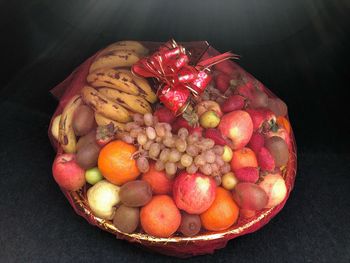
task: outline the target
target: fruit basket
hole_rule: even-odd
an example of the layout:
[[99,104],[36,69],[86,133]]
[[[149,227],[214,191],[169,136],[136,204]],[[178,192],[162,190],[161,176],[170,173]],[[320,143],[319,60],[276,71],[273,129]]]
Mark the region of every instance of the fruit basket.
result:
[[123,239],[161,253],[178,257],[183,257],[211,253],[225,246],[228,241],[236,237],[256,231],[270,221],[284,206],[293,187],[296,174],[296,144],[288,117],[286,105],[261,83],[231,60],[238,57],[230,53],[221,54],[206,42],[193,42],[178,44],[174,41],[165,43],[122,41],[113,44],[98,52],[82,64],[64,81],[53,89],[52,93],[59,101],[59,105],[52,118],[49,130],[49,137],[57,153],[53,166],[53,176],[77,214],[83,217],[90,223]]

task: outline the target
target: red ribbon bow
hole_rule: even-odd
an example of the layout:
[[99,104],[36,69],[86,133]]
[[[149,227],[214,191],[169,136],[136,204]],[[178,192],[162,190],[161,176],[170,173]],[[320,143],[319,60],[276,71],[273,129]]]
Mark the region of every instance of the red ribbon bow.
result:
[[183,110],[187,104],[191,93],[195,96],[200,95],[211,81],[211,75],[208,74],[210,67],[225,60],[238,57],[237,56],[229,52],[224,53],[214,57],[209,58],[200,62],[195,66],[191,66],[188,64],[190,60],[184,47],[172,40],[160,47],[158,51],[147,57],[144,57],[132,66],[132,70],[134,73],[143,77],[156,77],[161,84],[157,93],[160,100],[167,107],[176,114]]

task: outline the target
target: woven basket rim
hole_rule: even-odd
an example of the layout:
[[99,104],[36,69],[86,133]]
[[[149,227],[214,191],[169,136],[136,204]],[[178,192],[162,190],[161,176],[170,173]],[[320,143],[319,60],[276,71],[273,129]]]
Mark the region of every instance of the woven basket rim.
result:
[[[142,243],[143,241],[153,243],[186,243],[196,241],[216,240],[223,239],[227,236],[235,235],[236,236],[241,234],[262,220],[267,217],[277,209],[282,209],[278,206],[263,210],[250,220],[241,224],[235,224],[228,229],[222,231],[212,232],[209,231],[192,237],[176,236],[165,238],[156,237],[143,233],[125,233],[119,230],[113,225],[111,221],[100,218],[94,215],[88,205],[85,195],[86,190],[85,188],[76,192],[63,191],[77,213],[86,218],[91,223],[93,222],[100,228],[116,235],[120,238],[126,239],[137,242]],[[285,174],[285,181],[290,180],[291,183],[288,189],[288,193],[284,201],[285,203],[289,197],[289,195],[293,188],[297,167],[297,160],[295,140],[291,130],[291,155],[289,159]]]

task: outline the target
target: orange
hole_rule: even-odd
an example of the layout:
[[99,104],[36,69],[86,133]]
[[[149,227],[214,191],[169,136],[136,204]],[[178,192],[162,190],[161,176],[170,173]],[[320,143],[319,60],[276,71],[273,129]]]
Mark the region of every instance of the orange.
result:
[[120,185],[133,180],[137,178],[140,173],[136,165],[136,161],[134,160],[132,155],[136,152],[137,148],[132,145],[126,143],[122,141],[117,140],[109,143],[105,146],[104,146],[100,152],[98,160],[98,167],[104,177],[113,184]]
[[232,170],[235,170],[246,167],[258,167],[257,159],[255,154],[250,148],[246,147],[241,149],[240,149],[233,152],[231,163],[231,166]]
[[212,205],[205,212],[200,215],[202,226],[206,229],[210,231],[219,231],[227,229],[231,226],[237,221],[239,213],[239,208],[234,201],[230,192],[221,187],[217,187],[216,192],[216,196],[214,201]]
[[172,198],[167,195],[158,195],[153,197],[151,201],[148,204],[141,208],[140,217],[141,224],[146,233],[153,236],[158,237],[169,237],[176,232],[180,225],[181,221],[181,215],[179,210],[176,206]]
[[169,179],[166,175],[164,171],[157,171],[155,168],[155,163],[151,163],[149,169],[150,170],[142,175],[142,180],[146,181],[147,182],[151,185],[153,193],[156,194],[169,194],[172,190],[173,181]]
[[290,122],[284,117],[282,116],[280,116],[278,117],[276,123],[277,121],[278,126],[285,128],[285,130],[286,130],[288,134],[290,134],[291,128]]

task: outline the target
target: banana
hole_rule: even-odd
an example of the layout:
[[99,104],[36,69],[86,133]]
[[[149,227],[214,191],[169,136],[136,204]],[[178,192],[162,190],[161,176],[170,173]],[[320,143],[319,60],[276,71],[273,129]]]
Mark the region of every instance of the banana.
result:
[[80,96],[79,95],[75,95],[75,96],[71,98],[69,102],[66,105],[61,115],[60,121],[59,124],[59,129],[58,140],[61,145],[63,149],[66,153],[75,153],[76,151],[76,142],[77,144],[76,136],[73,129],[72,123],[75,110],[82,104],[82,100]]
[[90,105],[96,112],[105,116],[106,117],[116,121],[124,123],[130,121],[131,117],[128,111],[124,107],[119,104],[112,101],[102,94],[95,89],[89,86],[84,86],[81,92],[82,98],[86,104]]
[[139,95],[139,89],[137,85],[133,82],[133,78],[130,72],[131,71],[122,71],[114,69],[99,69],[87,75],[87,81],[91,86],[96,87],[107,87],[119,90],[127,93],[133,95]]
[[134,51],[116,50],[117,51],[112,51],[102,56],[96,58],[96,60],[92,63],[90,67],[89,72],[92,72],[98,69],[105,68],[129,67],[131,66],[139,60],[141,56],[135,52]]
[[61,115],[57,115],[54,119],[52,123],[51,130],[51,132],[53,136],[57,141],[59,137],[59,126],[60,120],[62,115],[60,114]]
[[138,54],[143,57],[144,56],[148,54],[148,49],[143,46],[140,42],[134,41],[121,41],[112,44],[103,49],[97,57],[99,57],[105,55],[114,51],[120,50],[125,51],[132,51]]
[[101,114],[95,112],[95,120],[98,126],[103,126],[107,125],[111,123],[115,124],[114,125],[115,130],[122,131],[126,130],[125,129],[125,124],[123,123],[118,122],[110,119],[106,117]]
[[151,103],[155,103],[157,99],[157,97],[155,93],[153,91],[147,80],[144,78],[137,76],[130,71],[128,70],[123,69],[119,69],[118,71],[126,74],[131,78],[133,79],[133,83],[135,83],[138,88],[139,92],[139,96],[143,97],[145,99]]
[[128,94],[114,89],[106,88],[100,88],[98,91],[105,96],[113,101],[118,103],[127,109],[128,109],[141,114],[151,113],[152,109],[150,105],[146,100],[141,97]]

